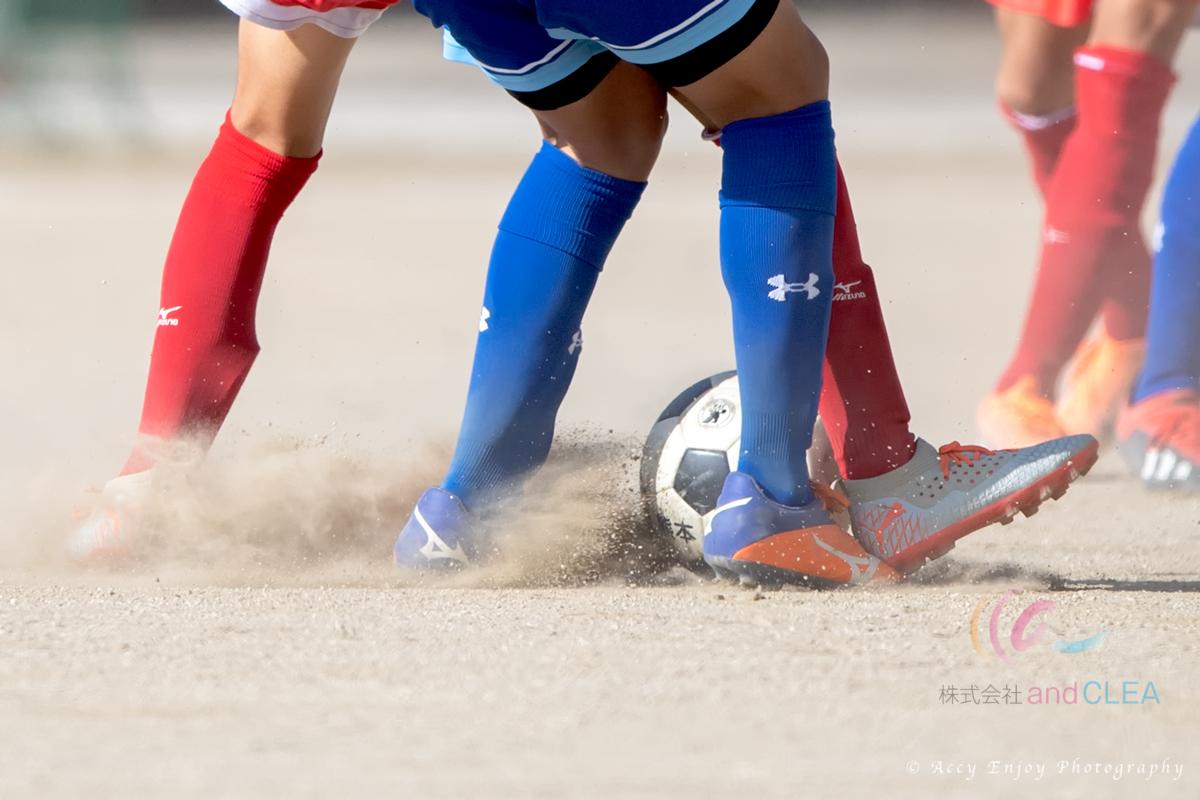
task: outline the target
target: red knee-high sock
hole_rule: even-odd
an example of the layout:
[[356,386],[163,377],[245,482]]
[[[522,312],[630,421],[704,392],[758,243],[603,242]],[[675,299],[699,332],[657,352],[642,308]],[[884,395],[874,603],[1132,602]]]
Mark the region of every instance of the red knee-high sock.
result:
[[1045,197],[1050,180],[1055,170],[1064,145],[1076,125],[1076,113],[1073,107],[1043,116],[1028,115],[1015,111],[1001,101],[1000,106],[1001,112],[1011,125],[1021,136],[1030,160],[1033,176],[1041,194]]
[[823,377],[823,388],[819,411],[828,433],[842,475],[849,480],[874,477],[908,462],[915,451],[915,438],[909,430],[910,413],[896,369],[872,271],[863,261],[850,196],[839,164],[838,173],[838,197],[834,230],[833,263],[836,282]]
[[[212,438],[224,420],[259,350],[255,328],[255,312],[273,233],[281,217],[316,168],[319,158],[288,158],[269,151],[236,131],[227,116],[211,151],[197,173],[184,204],[165,263],[158,320],[139,431],[140,435],[169,439],[186,434]],[[141,471],[152,465],[151,457],[135,448],[121,474]]]
[[1048,187],[1043,243],[1035,288],[1016,353],[996,386],[1004,390],[1024,375],[1033,375],[1043,395],[1051,398],[1058,375],[1087,331],[1103,301],[1108,300],[1114,309],[1108,332],[1118,338],[1139,337],[1144,328],[1150,263],[1138,223],[1152,179],[1161,113],[1175,76],[1166,64],[1147,54],[1108,47],[1086,47],[1076,52],[1077,127],[1067,141]]

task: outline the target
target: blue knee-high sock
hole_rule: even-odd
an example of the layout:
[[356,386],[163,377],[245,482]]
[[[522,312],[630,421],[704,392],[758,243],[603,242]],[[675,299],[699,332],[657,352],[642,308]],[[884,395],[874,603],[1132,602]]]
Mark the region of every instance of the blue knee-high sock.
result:
[[797,506],[812,501],[806,462],[816,416],[833,290],[832,247],[836,192],[836,164],[829,102],[822,101],[780,115],[731,123],[722,132],[723,164],[720,241],[722,272],[732,304],[736,362],[739,374],[743,421],[739,469],[754,478],[774,501]]
[[622,180],[579,165],[547,142],[534,158],[516,190],[501,221],[491,256],[473,368],[463,422],[444,488],[458,495],[468,507],[513,486],[545,460],[552,440],[556,415],[572,378],[582,346],[581,321],[604,261],[644,190],[645,183]]
[[1161,238],[1154,261],[1151,300],[1144,367],[1132,398],[1137,401],[1170,389],[1200,389],[1200,117],[1194,123],[1177,157],[1165,187],[1161,212]]

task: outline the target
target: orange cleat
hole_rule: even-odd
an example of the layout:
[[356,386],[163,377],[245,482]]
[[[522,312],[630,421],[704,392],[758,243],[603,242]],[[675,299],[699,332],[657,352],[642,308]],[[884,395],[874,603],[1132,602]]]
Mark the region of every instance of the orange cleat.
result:
[[993,392],[982,401],[977,412],[977,423],[984,440],[993,447],[1012,448],[1028,447],[1067,435],[1051,401],[1038,392],[1036,381],[1032,376],[1023,376],[1006,390]]
[[1124,460],[1148,488],[1181,491],[1200,491],[1200,394],[1193,390],[1180,389],[1158,393],[1125,409],[1120,415],[1117,426],[1118,447]]
[[1145,344],[1143,339],[1127,340],[1115,340],[1102,331],[1098,335],[1083,344],[1078,351],[1065,379],[1062,398],[1057,407],[1058,418],[1067,434],[1088,433],[1103,441],[1111,438],[1118,413],[1125,404],[1144,360]]

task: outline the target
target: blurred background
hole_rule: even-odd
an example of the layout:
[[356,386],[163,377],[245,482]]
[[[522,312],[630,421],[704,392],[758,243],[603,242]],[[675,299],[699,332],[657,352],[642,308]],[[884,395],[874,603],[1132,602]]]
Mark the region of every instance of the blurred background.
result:
[[[159,272],[183,196],[230,103],[235,75],[236,17],[211,0],[0,0],[0,356],[13,390],[0,393],[0,441],[10,446],[0,469],[55,471],[67,485],[106,479],[121,461],[136,425],[157,300]],[[337,99],[320,172],[286,216],[276,240],[258,325],[264,351],[231,416],[229,431],[265,426],[308,434],[336,429],[383,449],[450,434],[457,425],[477,323],[480,289],[495,222],[538,139],[530,115],[475,70],[441,59],[441,36],[406,6],[390,11],[355,47]],[[875,268],[918,430],[933,441],[974,438],[974,406],[1000,370],[1015,340],[1033,272],[1041,210],[1018,139],[998,116],[992,88],[999,50],[990,7],[981,0],[947,2],[802,0],[800,7],[831,53],[835,122],[867,258]],[[671,131],[647,196],[614,253],[586,322],[589,348],[563,412],[566,424],[597,424],[640,435],[678,389],[731,364],[727,304],[716,263],[716,203],[720,155],[679,108],[673,106]],[[1159,177],[1200,105],[1200,51],[1189,40],[1178,58],[1179,81],[1166,114]],[[962,325],[964,311],[980,314],[975,325]]]

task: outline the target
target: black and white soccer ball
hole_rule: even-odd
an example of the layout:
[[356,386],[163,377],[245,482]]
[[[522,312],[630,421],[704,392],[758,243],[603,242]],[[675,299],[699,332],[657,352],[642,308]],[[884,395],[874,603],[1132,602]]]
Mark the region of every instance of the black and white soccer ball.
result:
[[[681,392],[659,415],[645,443],[641,467],[641,487],[642,497],[657,534],[670,539],[674,551],[685,566],[703,572],[708,571],[703,561],[702,545],[726,477],[737,468],[741,430],[741,413],[738,378],[735,371],[725,371],[701,380]],[[815,479],[830,483],[838,477],[823,429],[819,425],[809,455],[810,471]]]

